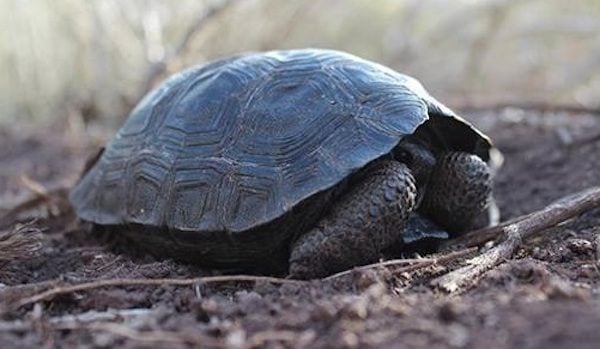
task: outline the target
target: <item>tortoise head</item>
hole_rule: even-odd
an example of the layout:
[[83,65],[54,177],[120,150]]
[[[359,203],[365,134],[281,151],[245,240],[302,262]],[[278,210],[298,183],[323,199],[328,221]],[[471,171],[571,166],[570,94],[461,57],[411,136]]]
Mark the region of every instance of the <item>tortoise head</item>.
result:
[[392,152],[393,157],[395,160],[403,163],[411,170],[412,174],[416,181],[418,191],[417,204],[418,205],[423,197],[432,172],[436,162],[436,158],[425,141],[415,137],[408,136],[399,143]]

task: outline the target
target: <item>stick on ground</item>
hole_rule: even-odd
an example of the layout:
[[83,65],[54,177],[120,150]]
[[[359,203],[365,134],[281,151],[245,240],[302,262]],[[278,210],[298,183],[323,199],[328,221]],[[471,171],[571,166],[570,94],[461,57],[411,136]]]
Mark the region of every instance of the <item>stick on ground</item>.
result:
[[[16,308],[42,301],[49,300],[60,295],[106,287],[139,286],[162,286],[166,285],[185,286],[191,286],[204,283],[245,282],[253,282],[260,281],[269,282],[277,284],[305,284],[309,281],[260,276],[242,275],[226,275],[222,276],[214,276],[184,279],[113,279],[101,280],[73,285],[59,285],[29,297],[23,298],[14,303]],[[396,272],[409,271],[427,267],[434,264],[443,264],[467,255],[474,252],[475,248],[470,248],[459,251],[452,252],[432,259],[410,259],[386,261],[360,267],[333,275],[323,280],[331,280],[351,273],[356,270],[363,270],[381,267],[388,267],[392,265],[409,265],[401,268]]]
[[41,301],[48,300],[60,295],[106,287],[123,286],[192,286],[198,284],[233,282],[253,282],[260,281],[269,282],[277,284],[304,284],[306,281],[263,276],[239,275],[225,275],[221,276],[213,276],[183,279],[171,279],[167,278],[163,279],[111,279],[101,280],[73,285],[57,286],[32,296],[24,298],[14,303],[16,308]]
[[[593,187],[558,200],[541,210],[515,219],[498,226],[477,231],[486,237],[505,236],[505,240],[497,246],[482,254],[467,261],[467,265],[433,280],[431,284],[449,292],[455,292],[470,285],[485,272],[512,256],[524,240],[543,230],[556,225],[568,219],[594,208],[600,207],[600,187]],[[481,243],[476,234],[469,234],[477,243]],[[467,241],[466,245],[473,246],[473,241]]]
[[449,263],[455,260],[468,255],[476,251],[476,248],[468,248],[465,249],[444,254],[434,258],[408,259],[394,259],[357,267],[331,275],[322,279],[326,281],[340,278],[354,273],[372,269],[385,268],[396,266],[401,266],[400,268],[393,270],[393,274],[397,274],[416,270],[439,264],[441,265]]

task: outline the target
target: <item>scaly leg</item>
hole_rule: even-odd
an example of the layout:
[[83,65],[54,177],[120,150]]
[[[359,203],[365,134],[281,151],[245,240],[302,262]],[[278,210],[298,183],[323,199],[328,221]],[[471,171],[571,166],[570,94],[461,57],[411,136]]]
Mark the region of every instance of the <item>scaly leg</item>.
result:
[[482,215],[490,203],[492,186],[490,171],[486,163],[476,156],[465,152],[449,152],[439,159],[432,173],[420,211],[444,228],[448,229],[452,236],[472,228],[478,216]]
[[290,262],[290,277],[306,279],[325,276],[354,266],[376,261],[379,257],[382,250],[396,242],[400,237],[415,204],[417,192],[415,181],[407,166],[394,160],[381,160],[367,168],[362,180],[341,197],[327,215],[319,221],[313,229],[299,237],[292,247]]

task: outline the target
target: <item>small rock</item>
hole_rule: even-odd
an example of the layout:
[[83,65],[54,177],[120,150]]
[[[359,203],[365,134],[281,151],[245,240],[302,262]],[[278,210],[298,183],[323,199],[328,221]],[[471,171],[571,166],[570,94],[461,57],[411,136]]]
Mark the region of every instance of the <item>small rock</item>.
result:
[[566,240],[566,247],[572,252],[578,254],[585,254],[592,253],[594,250],[593,245],[590,241],[583,239],[573,238]]
[[578,275],[579,277],[590,278],[590,279],[597,275],[596,269],[594,265],[590,264],[584,264],[580,267]]
[[207,299],[207,300],[201,302],[200,304],[202,311],[206,312],[208,314],[215,314],[219,312],[219,305],[215,300],[211,299]]
[[353,319],[365,319],[368,314],[368,299],[365,297],[357,297],[346,305],[344,311],[347,316]]
[[545,260],[547,259],[549,254],[547,250],[545,249],[541,249],[540,247],[536,246],[532,249],[532,250],[530,254],[531,256],[532,257],[539,260]]
[[359,343],[359,340],[358,335],[352,332],[346,331],[342,334],[341,338],[344,346],[348,348],[354,348],[358,347]]
[[233,348],[243,348],[246,340],[246,333],[244,330],[240,329],[236,329],[229,333],[226,338],[225,341],[228,347]]
[[378,282],[371,285],[366,289],[365,294],[371,299],[380,299],[385,295],[388,293],[388,289],[386,285],[382,282]]
[[373,286],[381,283],[385,275],[380,275],[377,271],[373,270],[366,270],[358,273],[357,278],[356,284],[359,290],[366,290]]
[[116,341],[116,339],[114,335],[109,333],[105,333],[99,332],[100,333],[95,333],[92,337],[93,344],[98,347],[102,348],[106,348],[113,347]]
[[319,303],[313,310],[311,316],[314,320],[330,320],[336,317],[337,311],[336,307],[332,304],[323,302],[324,303]]
[[449,343],[452,347],[459,348],[465,347],[468,343],[469,339],[469,333],[468,329],[464,326],[459,324],[453,324],[448,327],[448,337]]
[[553,299],[563,299],[584,300],[589,298],[589,293],[584,290],[580,288],[575,286],[567,281],[556,277],[551,277],[542,287],[542,291],[546,294],[548,298]]

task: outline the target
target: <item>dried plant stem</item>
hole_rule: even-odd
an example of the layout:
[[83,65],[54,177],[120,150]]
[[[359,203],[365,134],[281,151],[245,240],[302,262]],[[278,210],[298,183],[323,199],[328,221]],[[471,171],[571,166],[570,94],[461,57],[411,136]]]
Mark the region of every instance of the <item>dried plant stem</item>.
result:
[[153,63],[149,68],[145,78],[140,97],[138,100],[152,88],[154,83],[157,78],[166,71],[170,63],[182,55],[189,45],[194,37],[200,32],[211,19],[222,12],[238,0],[222,0],[207,8],[203,9],[202,13],[198,15],[196,19],[183,35],[171,51],[167,53],[163,59],[158,62]]
[[521,230],[526,229],[533,232],[526,237],[539,231],[555,225],[584,212],[600,205],[600,187],[593,187],[557,200],[541,210],[514,218],[496,226],[477,230],[468,233],[447,243],[446,247],[466,246],[467,247],[478,246],[490,240],[506,235],[509,228],[517,225]]
[[478,239],[476,234],[483,234],[487,237],[506,236],[505,240],[497,246],[482,254],[467,261],[467,265],[433,280],[431,284],[449,292],[455,292],[473,284],[483,273],[511,257],[521,244],[523,240],[537,233],[593,208],[600,207],[600,187],[593,187],[583,191],[563,198],[538,211],[492,228],[484,229],[469,235],[465,244],[471,246],[486,240]]
[[[239,275],[227,275],[223,276],[215,276],[184,279],[113,279],[101,280],[74,285],[63,285],[55,286],[47,290],[25,298],[23,298],[14,303],[16,308],[42,301],[49,300],[60,295],[106,287],[125,286],[190,286],[198,284],[233,282],[253,282],[260,281],[278,284],[294,284],[298,285],[307,284],[307,281],[261,276]],[[437,264],[445,264],[476,251],[476,247],[449,253],[436,258],[420,259],[402,259],[386,261],[368,265],[341,272],[328,277],[322,280],[332,280],[357,271],[361,271],[397,265],[405,265],[405,267],[395,270],[394,273],[406,272],[415,270]]]
[[340,272],[324,278],[323,280],[331,280],[352,274],[353,273],[367,270],[383,268],[387,268],[395,266],[404,266],[392,271],[395,273],[401,273],[416,270],[438,264],[445,264],[457,259],[468,255],[476,251],[476,248],[468,248],[462,250],[448,253],[435,258],[405,259],[397,259],[384,261],[358,267]]
[[8,231],[0,231],[0,261],[7,261],[30,258],[36,255],[42,246],[42,237],[41,230],[30,225],[32,224],[23,224],[25,225],[20,225]]
[[101,280],[73,285],[57,286],[45,291],[32,296],[21,299],[15,303],[16,308],[37,302],[51,299],[59,295],[68,294],[81,291],[86,291],[103,287],[126,286],[190,286],[200,284],[234,282],[255,282],[260,281],[278,284],[305,284],[307,281],[262,276],[240,275],[226,275],[222,276],[215,276],[181,279],[171,279],[167,278],[159,279],[111,279]]

